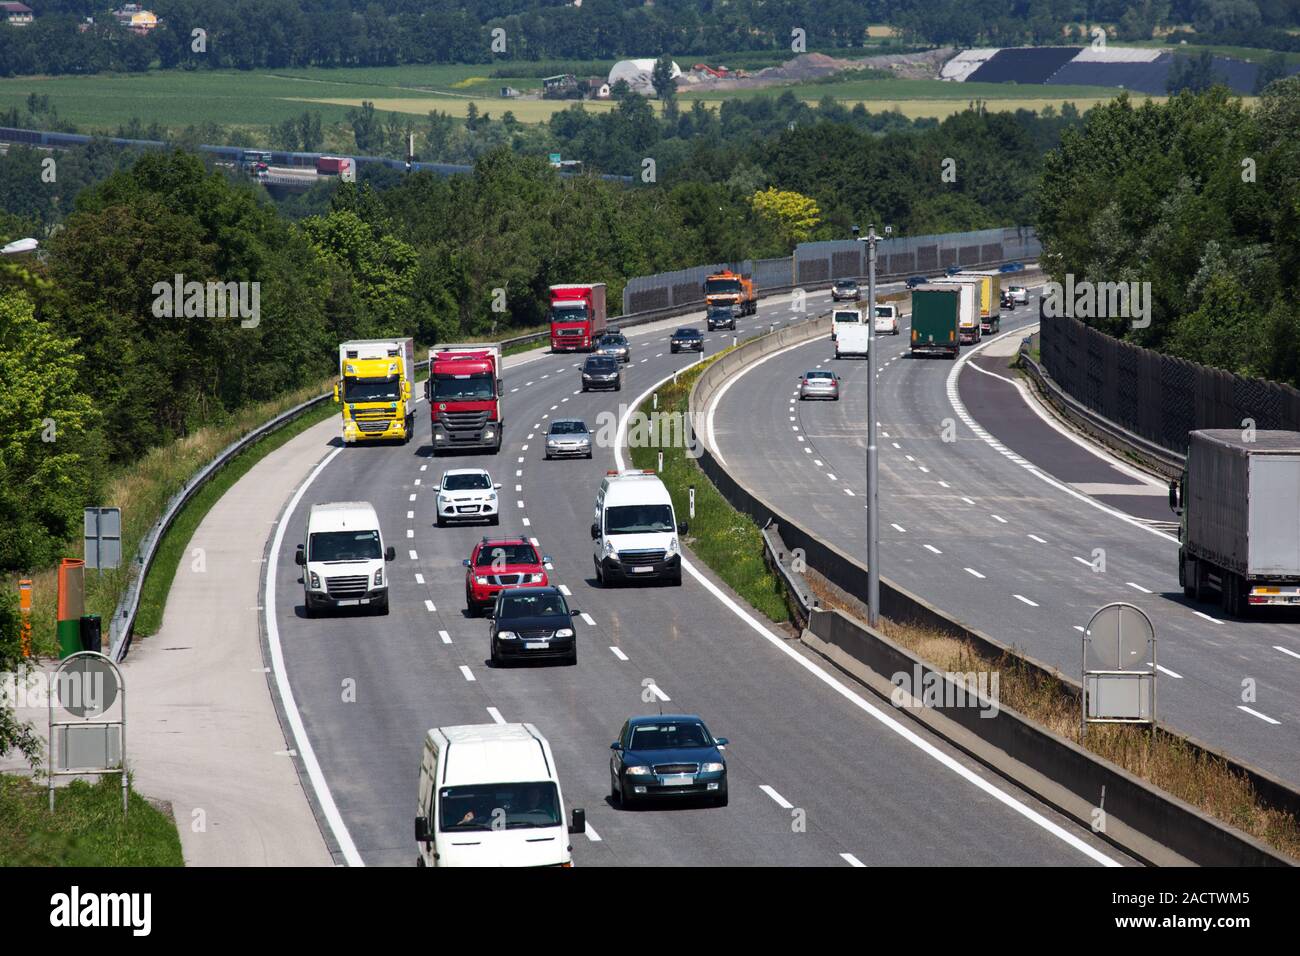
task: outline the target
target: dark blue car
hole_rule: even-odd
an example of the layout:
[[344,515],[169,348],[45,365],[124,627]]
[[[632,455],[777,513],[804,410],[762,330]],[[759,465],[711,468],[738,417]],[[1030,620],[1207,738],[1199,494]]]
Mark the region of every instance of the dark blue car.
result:
[[929,280],[927,277],[919,275],[910,276],[906,281],[906,287],[909,289],[913,289],[921,285],[927,284]]
[[727,738],[714,738],[697,715],[661,715],[630,718],[624,725],[617,740],[611,746],[611,798],[615,806],[625,808],[634,803],[657,798],[696,798],[708,800],[715,806],[726,806],[728,801],[726,765],[721,749],[727,745]]

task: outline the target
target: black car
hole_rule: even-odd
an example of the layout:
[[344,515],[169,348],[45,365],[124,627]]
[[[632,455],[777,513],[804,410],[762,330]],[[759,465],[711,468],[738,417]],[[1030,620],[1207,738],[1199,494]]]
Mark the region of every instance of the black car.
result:
[[832,301],[851,300],[855,301],[860,300],[861,292],[858,283],[854,280],[837,280],[832,287]]
[[572,618],[581,612],[568,607],[564,596],[555,586],[535,587],[505,588],[498,593],[495,603],[488,613],[491,618],[490,648],[492,665],[498,666],[509,660],[532,659],[561,659],[570,664],[577,664],[577,647]]
[[1016,307],[1015,299],[1009,291],[1005,290],[1001,292],[1000,301],[1000,308],[1014,310]]
[[709,306],[706,315],[706,320],[708,331],[713,331],[724,328],[732,331],[736,330],[736,307],[729,305]]
[[916,275],[909,277],[906,281],[906,287],[909,289],[913,289],[921,285],[928,283],[928,279],[926,276]]
[[625,335],[617,332],[610,332],[601,337],[596,346],[596,354],[615,358],[624,363],[630,363],[630,346]]
[[726,806],[728,801],[726,762],[720,750],[728,744],[727,738],[714,738],[698,716],[690,715],[633,716],[624,725],[617,740],[611,746],[611,798],[615,806],[625,808],[635,802],[656,798],[702,798],[710,800],[715,806]]
[[698,328],[679,328],[672,335],[670,339],[670,350],[672,354],[684,350],[693,350],[703,352],[703,334]]
[[582,391],[599,388],[616,390],[621,390],[621,371],[618,360],[613,357],[601,355],[592,355],[586,359],[581,369]]

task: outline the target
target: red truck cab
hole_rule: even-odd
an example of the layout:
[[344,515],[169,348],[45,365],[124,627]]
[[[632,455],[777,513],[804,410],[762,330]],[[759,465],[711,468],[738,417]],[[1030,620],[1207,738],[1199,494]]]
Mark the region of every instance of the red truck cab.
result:
[[606,288],[605,283],[555,285],[550,287],[550,338],[552,352],[593,351],[597,342],[607,329]]
[[494,603],[497,595],[503,588],[528,587],[546,587],[549,583],[545,565],[551,562],[549,556],[542,555],[529,539],[521,537],[499,538],[484,537],[474,548],[469,559],[462,562],[465,569],[465,595],[467,610],[473,617]]
[[430,374],[424,388],[430,405],[433,451],[435,456],[444,451],[459,449],[485,449],[494,454],[500,450],[504,425],[501,404],[501,347],[493,344],[437,345],[429,353]]

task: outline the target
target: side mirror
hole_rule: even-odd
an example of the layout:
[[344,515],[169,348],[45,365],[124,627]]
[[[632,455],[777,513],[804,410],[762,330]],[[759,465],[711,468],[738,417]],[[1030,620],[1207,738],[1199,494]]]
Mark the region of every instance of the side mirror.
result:
[[569,829],[569,834],[584,834],[586,831],[586,822],[585,809],[575,807],[572,811],[572,820]]
[[431,398],[431,378],[429,378],[424,381],[423,386],[424,395],[427,400]]
[[404,400],[408,400],[411,396],[411,385],[409,381],[404,381],[402,384],[402,396]]
[[618,741],[614,741],[616,742],[611,743],[610,748],[613,751],[622,751],[622,746]]
[[593,522],[590,528],[590,535],[593,540],[598,538],[600,533],[599,524],[594,522]]
[[494,483],[493,487],[496,491],[502,488],[502,484],[500,483]]
[[495,605],[489,605],[488,607],[484,608],[483,612],[484,616],[488,619],[493,619],[495,616]]
[[302,545],[299,545],[295,553],[295,563],[299,566],[305,566],[306,564],[305,552]]
[[720,737],[715,739],[715,743],[717,747],[721,748],[725,748],[729,743],[729,739],[724,737]]
[[1170,479],[1168,489],[1169,508],[1176,513],[1180,511],[1179,490],[1179,485],[1177,481]]
[[543,564],[553,564],[553,560],[551,556],[547,555],[543,555],[542,558]]
[[384,556],[386,562],[390,562],[395,560],[396,554],[395,548],[392,546],[387,546]]
[[689,527],[687,522],[679,522],[676,527],[679,534],[683,534],[687,533]]
[[333,401],[338,404],[340,400],[340,391],[339,386],[336,382],[333,389]]
[[463,559],[462,562],[462,566],[468,568],[470,567],[470,563],[469,559]]
[[429,822],[427,817],[418,815],[415,819],[415,841],[421,843],[428,843],[432,838],[429,829]]
[[570,616],[578,616],[582,613],[580,609],[574,608],[570,608]]

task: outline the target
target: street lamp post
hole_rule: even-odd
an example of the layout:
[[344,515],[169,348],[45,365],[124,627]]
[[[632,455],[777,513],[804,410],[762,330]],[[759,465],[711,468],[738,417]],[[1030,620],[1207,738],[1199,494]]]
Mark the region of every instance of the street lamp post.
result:
[[868,299],[866,320],[868,331],[867,428],[867,469],[868,551],[867,555],[868,573],[868,622],[873,628],[879,625],[879,528],[877,424],[875,415],[876,399],[876,348],[875,337],[876,277],[876,247],[878,238],[873,224],[869,224],[866,239],[868,253]]

